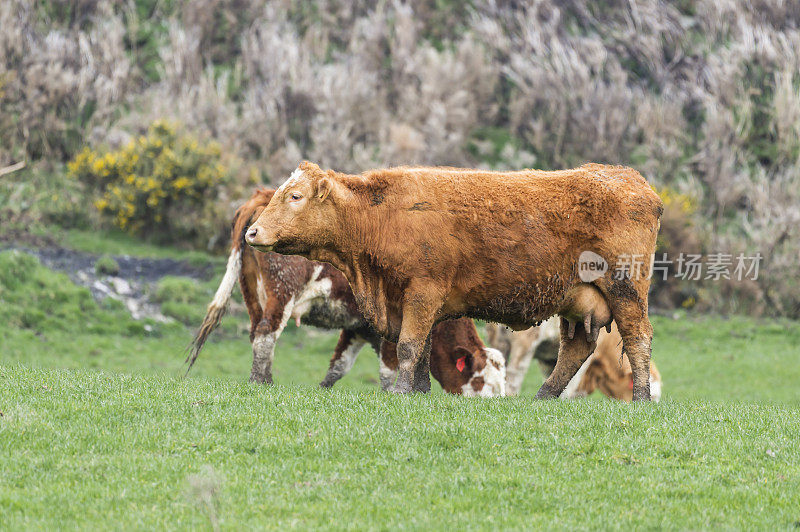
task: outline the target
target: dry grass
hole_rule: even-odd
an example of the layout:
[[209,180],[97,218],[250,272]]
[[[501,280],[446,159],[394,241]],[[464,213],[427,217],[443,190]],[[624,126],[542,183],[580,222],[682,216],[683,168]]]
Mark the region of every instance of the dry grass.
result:
[[[304,157],[348,172],[394,163],[561,167],[589,160],[635,165],[656,185],[667,185],[699,199],[698,232],[706,233],[709,250],[761,252],[768,256],[758,292],[776,312],[800,315],[800,291],[790,283],[800,247],[800,4],[783,0],[668,2],[664,0],[536,0],[523,9],[501,1],[473,7],[458,2],[419,0],[378,3],[325,0],[310,2],[223,0],[181,2],[171,10],[145,0],[78,2],[70,10],[35,8],[25,0],[11,0],[0,7],[0,167],[27,158],[65,159],[85,142],[119,144],[157,118],[172,119],[219,140],[228,151],[260,168],[263,180],[278,183]],[[503,133],[489,142],[477,133],[487,130]]]

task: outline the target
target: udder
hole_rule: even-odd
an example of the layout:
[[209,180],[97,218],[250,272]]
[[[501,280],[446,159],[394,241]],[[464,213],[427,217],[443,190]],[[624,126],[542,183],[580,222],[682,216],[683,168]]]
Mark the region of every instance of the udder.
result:
[[568,321],[568,336],[570,340],[574,337],[576,326],[580,322],[583,326],[588,341],[594,342],[598,339],[600,327],[604,327],[610,332],[612,313],[604,296],[595,286],[587,283],[581,283],[571,288],[565,296],[564,302],[557,313]]

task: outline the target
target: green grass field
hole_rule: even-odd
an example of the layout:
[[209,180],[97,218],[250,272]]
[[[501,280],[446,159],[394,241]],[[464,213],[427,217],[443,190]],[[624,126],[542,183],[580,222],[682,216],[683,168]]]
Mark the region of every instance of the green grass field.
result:
[[[231,315],[201,355],[190,377],[182,380],[183,351],[193,332],[181,324],[135,323],[117,304],[99,305],[65,278],[13,253],[0,254],[0,530],[30,529],[279,528],[410,529],[570,528],[773,529],[800,526],[800,323],[716,317],[654,317],[654,357],[664,378],[664,400],[658,405],[626,405],[603,400],[537,403],[531,399],[542,378],[532,371],[519,398],[484,400],[447,396],[438,389],[428,396],[394,397],[377,391],[377,359],[367,347],[352,372],[331,390],[317,390],[336,340],[335,334],[290,326],[278,344],[274,388],[246,384],[251,358],[242,315]],[[198,284],[195,300],[209,298],[216,280]]]

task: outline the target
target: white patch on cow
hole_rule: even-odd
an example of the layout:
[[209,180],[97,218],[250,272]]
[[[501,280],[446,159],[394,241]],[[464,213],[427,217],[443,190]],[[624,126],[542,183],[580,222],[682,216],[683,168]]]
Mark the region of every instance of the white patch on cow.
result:
[[252,345],[254,353],[256,358],[261,359],[271,355],[274,349],[275,344],[277,340],[277,333],[275,332],[265,334],[259,334],[254,337]]
[[296,305],[294,295],[290,300],[284,308],[283,313],[280,324],[278,330],[278,335],[284,329],[289,319],[292,315],[294,309]]
[[659,402],[661,397],[662,390],[661,389],[661,382],[654,380],[652,374],[649,379],[650,383],[650,390],[651,400],[655,402]]
[[227,263],[226,271],[211,303],[209,307],[219,308],[224,307],[230,298],[234,286],[237,280],[241,267],[241,254],[240,250],[232,250]]
[[393,385],[397,377],[397,371],[390,368],[379,357],[379,375],[382,389],[386,391]]
[[256,287],[257,297],[259,304],[262,309],[266,308],[268,297],[265,287],[263,276],[260,269],[257,274],[256,281]]
[[334,382],[349,372],[355,362],[360,351],[366,343],[366,340],[357,336],[352,339],[350,343],[345,349],[329,370],[327,374],[335,378]]
[[252,343],[253,353],[253,362],[251,372],[251,379],[258,379],[259,382],[271,377],[272,373],[272,365],[274,357],[274,350],[277,339],[280,333],[276,331],[268,334],[260,334],[255,336]]
[[291,317],[298,321],[311,307],[315,300],[320,299],[329,299],[332,288],[332,282],[330,278],[319,278],[323,268],[323,265],[317,265],[309,281],[297,297],[291,316]]
[[[499,350],[492,348],[484,348],[484,352],[486,356],[486,365],[482,370],[473,374],[469,382],[462,386],[462,395],[468,397],[505,397],[506,373],[505,361],[502,354]],[[477,377],[481,377],[484,383],[480,390],[477,390],[473,382]]]
[[560,396],[560,398],[565,400],[574,399],[585,397],[585,393],[579,391],[580,384],[589,366],[594,355],[592,354],[585,360],[583,364],[569,382]]
[[276,190],[276,196],[278,192],[282,192],[290,187],[295,186],[300,180],[304,174],[304,173],[299,167],[292,172],[287,180]]

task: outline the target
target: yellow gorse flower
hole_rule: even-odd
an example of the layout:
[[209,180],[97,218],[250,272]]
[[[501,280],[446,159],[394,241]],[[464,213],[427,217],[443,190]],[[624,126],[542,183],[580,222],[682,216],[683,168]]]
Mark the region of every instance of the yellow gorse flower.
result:
[[665,187],[657,191],[663,202],[665,207],[668,207],[676,204],[684,214],[691,214],[697,209],[696,201],[687,194],[680,193],[668,187]]
[[173,187],[177,190],[181,190],[191,185],[191,181],[186,177],[180,177],[173,182]]
[[167,210],[188,207],[193,210],[204,207],[204,202],[213,201],[219,196],[220,188],[230,183],[230,170],[220,160],[222,150],[217,142],[204,142],[191,135],[184,133],[177,124],[164,120],[157,120],[151,124],[146,133],[133,138],[117,150],[94,150],[87,146],[80,150],[67,165],[67,176],[82,181],[98,192],[93,204],[96,209],[107,216],[114,225],[128,232],[149,231],[166,220],[181,218],[166,216]]

